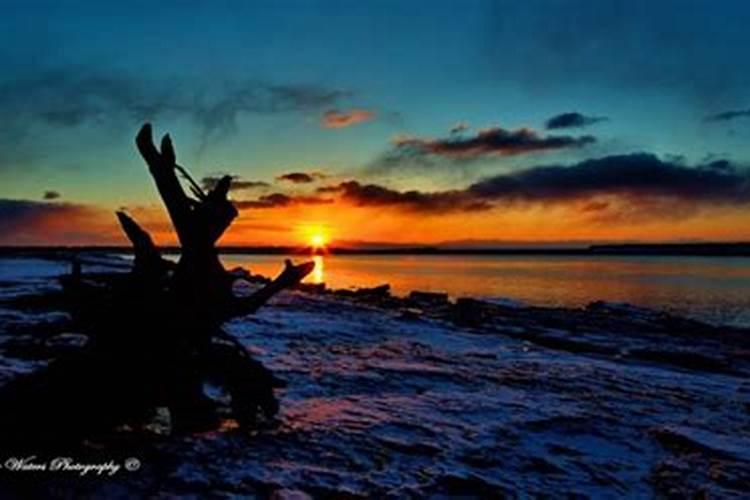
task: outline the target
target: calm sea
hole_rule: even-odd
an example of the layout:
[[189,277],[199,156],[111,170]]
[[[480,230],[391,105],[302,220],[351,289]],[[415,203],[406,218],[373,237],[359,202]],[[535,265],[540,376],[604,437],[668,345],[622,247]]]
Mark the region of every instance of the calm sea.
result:
[[[624,302],[668,311],[716,323],[750,326],[750,258],[594,256],[344,256],[314,257],[318,266],[307,282],[317,283],[324,282],[331,288],[367,287],[389,283],[394,294],[404,295],[413,290],[448,292],[452,297],[466,296],[516,299],[533,305],[558,306],[580,306],[596,300]],[[284,256],[228,255],[223,257],[226,267],[243,266],[255,273],[272,276],[279,272]]]

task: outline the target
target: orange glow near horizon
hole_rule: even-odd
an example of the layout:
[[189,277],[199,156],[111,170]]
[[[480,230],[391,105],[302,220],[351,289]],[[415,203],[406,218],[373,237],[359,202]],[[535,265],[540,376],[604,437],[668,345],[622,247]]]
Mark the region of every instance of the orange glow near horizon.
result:
[[[243,212],[221,240],[223,245],[293,246],[324,250],[331,247],[354,245],[358,242],[421,244],[435,244],[448,241],[542,242],[629,241],[656,242],[692,240],[733,241],[750,239],[750,231],[745,222],[748,216],[747,211],[716,208],[684,217],[667,217],[639,220],[607,221],[591,220],[590,215],[571,206],[523,207],[500,208],[485,212],[436,214],[418,213],[380,207],[360,207],[341,202],[333,204],[308,207],[297,206]],[[291,225],[288,221],[300,221]]]
[[[359,242],[417,244],[435,244],[448,241],[470,243],[476,241],[509,242],[639,241],[643,242],[696,241],[731,241],[750,240],[747,209],[735,207],[714,207],[665,215],[663,211],[650,217],[625,217],[619,220],[593,218],[591,213],[573,204],[541,206],[510,206],[479,212],[430,213],[401,210],[391,207],[362,207],[339,201],[329,204],[310,206],[292,206],[260,210],[244,210],[220,240],[219,245],[276,246],[305,247],[320,251],[333,246],[355,245]],[[113,212],[117,207],[93,206],[82,208],[72,205],[60,212],[25,220],[22,230],[9,231],[5,239],[0,234],[0,242],[7,244],[129,244],[118,225]],[[157,245],[175,245],[177,241],[165,210],[157,203],[132,208],[128,211],[153,237]]]

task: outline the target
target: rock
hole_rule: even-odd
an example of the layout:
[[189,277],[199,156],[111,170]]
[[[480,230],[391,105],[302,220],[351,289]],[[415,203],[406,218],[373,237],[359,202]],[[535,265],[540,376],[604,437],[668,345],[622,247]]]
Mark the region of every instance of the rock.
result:
[[172,431],[171,420],[171,414],[168,407],[157,407],[154,411],[151,419],[144,425],[144,429],[148,430],[148,431],[158,435],[166,436],[170,435]]
[[647,361],[670,364],[682,368],[693,371],[701,371],[732,374],[736,373],[732,366],[726,361],[722,359],[686,349],[677,350],[655,349],[633,349],[628,353],[631,357]]
[[665,448],[678,455],[687,455],[699,453],[708,457],[741,460],[746,461],[750,460],[750,454],[747,449],[747,440],[739,437],[701,429],[678,425],[651,428],[649,434],[653,437]]
[[410,301],[425,305],[429,305],[433,306],[440,305],[448,305],[448,293],[442,293],[418,291],[412,291],[408,297]]
[[400,318],[407,320],[417,320],[421,318],[424,313],[421,309],[415,308],[406,308],[401,310]]
[[402,440],[391,437],[384,437],[379,440],[384,446],[401,453],[432,457],[440,454],[442,450],[439,446],[425,441],[416,441]]
[[249,279],[252,275],[250,271],[240,266],[239,266],[227,271],[232,277],[237,278]]
[[615,348],[592,341],[585,337],[573,337],[566,332],[558,331],[543,331],[539,332],[527,332],[521,337],[537,345],[551,349],[560,350],[575,353],[580,353],[610,355],[615,356],[620,352]]
[[487,306],[484,302],[471,298],[458,298],[453,308],[453,321],[459,325],[476,327],[482,324],[487,318],[489,314]]
[[297,285],[297,289],[304,292],[308,293],[317,294],[322,294],[326,292],[326,283],[302,283]]
[[45,346],[59,354],[72,351],[78,350],[82,348],[87,344],[89,339],[86,335],[73,333],[61,333],[63,334],[56,335],[48,339],[44,342]]
[[599,300],[590,303],[584,308],[588,312],[613,317],[625,318],[630,321],[637,321],[652,322],[666,319],[668,315],[660,311],[638,306],[623,302],[612,302]]
[[360,288],[354,291],[354,296],[358,297],[377,298],[385,298],[390,297],[390,284],[385,284],[370,288]]
[[438,478],[433,486],[435,497],[462,498],[504,498],[513,496],[512,492],[508,490],[499,484],[492,483],[476,474],[469,474],[465,476],[451,473],[447,473]]
[[278,489],[273,492],[270,497],[270,500],[312,500],[313,497],[301,490],[291,489]]

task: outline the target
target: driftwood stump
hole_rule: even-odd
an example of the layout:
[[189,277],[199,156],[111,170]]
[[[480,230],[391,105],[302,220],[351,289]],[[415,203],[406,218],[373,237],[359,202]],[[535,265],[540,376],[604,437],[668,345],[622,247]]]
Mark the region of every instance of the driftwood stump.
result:
[[[120,424],[132,424],[143,420],[158,407],[168,407],[174,431],[188,431],[209,428],[216,424],[215,405],[202,391],[207,380],[221,384],[231,396],[231,412],[241,425],[255,425],[259,418],[272,418],[279,406],[272,390],[282,384],[260,363],[252,358],[243,346],[221,328],[230,319],[255,312],[276,293],[299,283],[314,268],[312,261],[297,266],[288,261],[279,276],[249,297],[235,297],[231,289],[236,278],[223,268],[215,245],[239,213],[227,197],[232,179],[227,176],[205,193],[177,162],[171,139],[165,134],[159,150],[154,146],[150,124],[145,124],[137,135],[136,144],[149,169],[180,242],[181,252],[177,263],[164,259],[149,234],[124,212],[116,213],[121,226],[133,246],[135,258],[132,270],[127,276],[96,282],[77,272],[61,279],[75,325],[91,339],[82,351],[53,361],[47,368],[12,382],[0,390],[0,443],[20,447],[47,443],[75,442],[88,435],[106,431]],[[177,174],[189,181],[192,197],[185,192]]]

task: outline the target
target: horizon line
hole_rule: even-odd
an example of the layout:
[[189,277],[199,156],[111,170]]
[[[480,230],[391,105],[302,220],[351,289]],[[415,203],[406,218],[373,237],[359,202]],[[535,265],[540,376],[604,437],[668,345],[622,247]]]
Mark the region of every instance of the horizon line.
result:
[[[218,253],[226,255],[261,255],[265,254],[272,255],[288,254],[295,255],[466,255],[591,255],[664,255],[687,256],[750,256],[750,241],[718,242],[708,242],[613,243],[601,243],[578,246],[551,243],[546,246],[523,246],[471,247],[444,246],[440,244],[422,245],[418,244],[374,247],[328,246],[324,248],[316,248],[309,246],[275,245],[225,245],[217,247]],[[0,255],[24,253],[63,252],[107,252],[132,253],[132,247],[127,245],[0,245]],[[176,245],[166,245],[157,247],[165,253],[180,253],[180,247]]]

